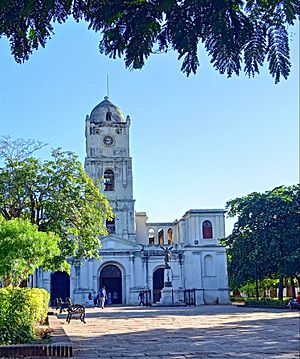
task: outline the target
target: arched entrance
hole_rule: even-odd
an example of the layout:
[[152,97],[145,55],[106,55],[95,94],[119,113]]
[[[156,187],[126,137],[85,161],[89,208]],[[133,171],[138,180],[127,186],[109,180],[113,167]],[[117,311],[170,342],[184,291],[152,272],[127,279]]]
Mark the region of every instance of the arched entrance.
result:
[[107,265],[101,270],[100,275],[100,287],[105,286],[107,294],[111,292],[112,303],[115,304],[122,304],[122,277],[121,270],[115,265]]
[[50,295],[51,303],[53,306],[55,303],[55,299],[57,298],[61,298],[64,302],[66,298],[66,297],[70,297],[70,278],[68,273],[59,271],[58,271],[51,273],[51,291]]
[[161,297],[161,290],[163,289],[164,285],[164,268],[159,268],[155,270],[153,274],[153,302],[155,303],[159,301]]

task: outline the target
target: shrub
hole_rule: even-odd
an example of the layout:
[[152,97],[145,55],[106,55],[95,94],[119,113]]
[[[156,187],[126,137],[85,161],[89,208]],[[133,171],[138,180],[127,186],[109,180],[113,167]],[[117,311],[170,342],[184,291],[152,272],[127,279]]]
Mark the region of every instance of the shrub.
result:
[[230,296],[230,301],[233,302],[245,302],[247,298],[242,297],[238,296]]
[[48,304],[50,296],[48,292],[44,289],[16,288],[8,287],[0,290],[0,344],[18,344],[30,342],[35,338],[35,332],[37,324],[43,322],[47,316]]
[[288,304],[290,300],[288,299],[283,300],[267,298],[268,299],[264,299],[256,300],[254,299],[246,300],[245,305],[271,307],[286,307]]

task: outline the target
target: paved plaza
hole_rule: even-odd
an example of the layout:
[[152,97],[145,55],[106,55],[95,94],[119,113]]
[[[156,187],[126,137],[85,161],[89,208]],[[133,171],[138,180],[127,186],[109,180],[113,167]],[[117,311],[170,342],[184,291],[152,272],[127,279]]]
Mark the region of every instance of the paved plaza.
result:
[[107,307],[103,310],[98,308],[87,308],[86,324],[72,319],[70,324],[65,324],[64,319],[65,315],[60,315],[59,319],[66,333],[71,340],[75,350],[75,358],[84,358],[131,359],[135,358],[146,359],[227,358],[260,358],[285,359],[299,358],[299,311],[245,308],[233,306],[200,306],[202,307],[181,308]]

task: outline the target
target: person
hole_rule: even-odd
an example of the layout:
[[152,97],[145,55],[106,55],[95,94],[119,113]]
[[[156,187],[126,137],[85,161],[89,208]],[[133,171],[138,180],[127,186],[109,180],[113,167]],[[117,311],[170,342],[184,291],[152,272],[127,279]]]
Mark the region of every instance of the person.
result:
[[113,303],[116,304],[118,300],[118,295],[116,290],[114,290],[113,293],[112,300],[113,298]]
[[300,292],[298,291],[295,299],[291,299],[288,304],[289,309],[296,308],[294,307],[299,308],[300,306]]
[[87,299],[86,306],[89,307],[94,307],[94,303],[93,296],[91,292],[89,292],[88,297],[88,301]]
[[110,305],[112,304],[112,296],[111,292],[108,292],[107,295],[108,300],[107,298],[107,304]]
[[103,286],[100,291],[99,294],[100,304],[102,309],[104,309],[105,302],[107,298],[106,289],[105,291],[105,286]]
[[144,293],[145,292],[141,291],[138,296],[139,302],[139,306],[142,305],[144,306]]
[[94,289],[93,291],[93,298],[95,308],[97,305],[98,299],[98,295]]

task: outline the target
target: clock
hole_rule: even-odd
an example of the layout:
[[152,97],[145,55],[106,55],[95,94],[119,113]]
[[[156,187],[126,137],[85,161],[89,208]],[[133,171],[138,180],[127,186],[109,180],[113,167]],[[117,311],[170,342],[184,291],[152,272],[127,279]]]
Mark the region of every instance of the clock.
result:
[[112,146],[114,142],[114,138],[113,137],[108,135],[109,136],[105,136],[103,139],[103,141],[104,145],[108,146]]

